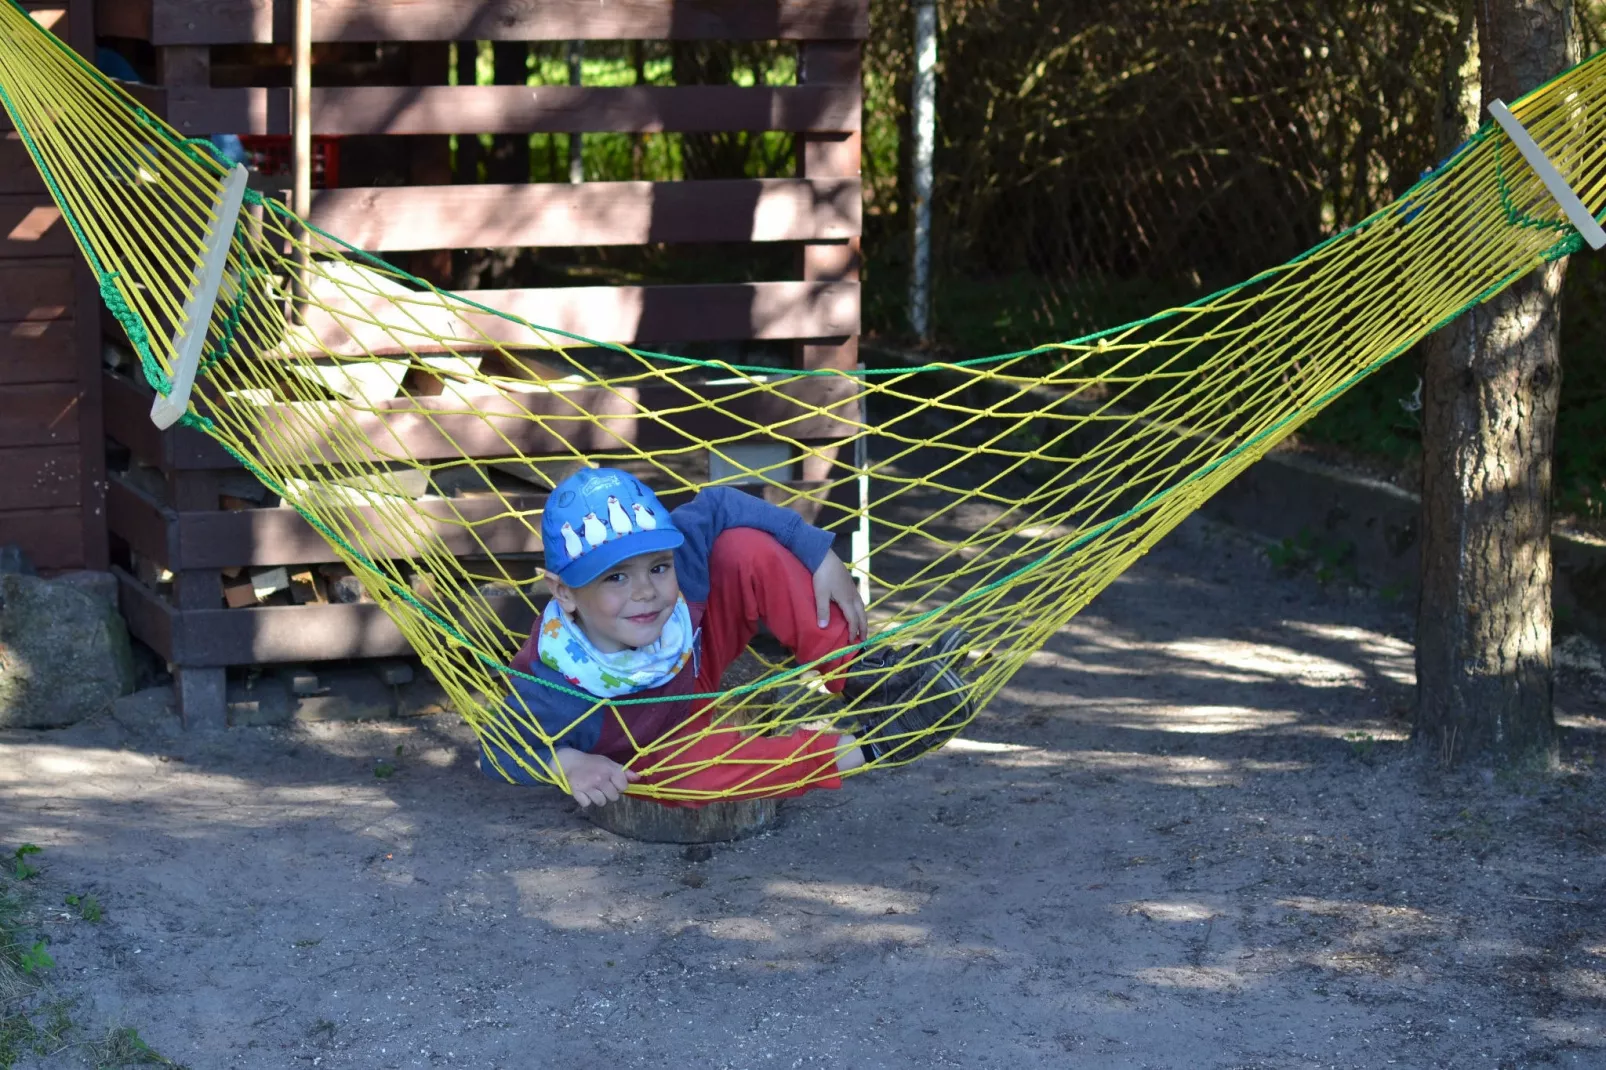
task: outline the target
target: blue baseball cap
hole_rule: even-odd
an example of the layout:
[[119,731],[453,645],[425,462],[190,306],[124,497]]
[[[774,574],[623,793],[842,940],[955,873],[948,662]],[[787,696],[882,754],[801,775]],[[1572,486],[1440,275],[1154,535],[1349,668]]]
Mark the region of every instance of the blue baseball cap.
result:
[[541,519],[545,569],[571,588],[584,586],[625,560],[651,552],[677,549],[685,539],[652,491],[634,476],[614,468],[589,468],[578,471],[561,481],[550,493]]

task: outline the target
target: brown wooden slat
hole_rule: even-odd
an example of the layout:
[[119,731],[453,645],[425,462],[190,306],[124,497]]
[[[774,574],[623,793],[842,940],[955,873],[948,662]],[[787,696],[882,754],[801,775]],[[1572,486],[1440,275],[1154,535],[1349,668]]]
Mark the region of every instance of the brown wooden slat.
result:
[[80,504],[80,470],[79,451],[76,445],[0,449],[0,511],[76,507]]
[[[745,87],[733,86],[636,87],[504,86],[346,87],[314,88],[311,99],[312,128],[319,135],[518,134],[548,132],[714,132],[731,130],[850,131],[861,127],[861,101],[858,86]],[[222,130],[246,134],[288,134],[290,130],[290,93],[289,89],[174,87],[134,94],[164,115],[174,127],[194,137]]]
[[[337,561],[338,556],[324,537],[293,508],[192,512],[177,514],[177,541],[181,563],[187,568],[313,564]],[[350,524],[365,529],[364,544],[376,558],[417,556],[418,537],[437,537],[456,556],[540,552],[542,540],[527,522],[506,515],[511,505],[486,498],[418,501],[411,530],[392,530],[381,513],[369,508],[355,509]],[[497,518],[467,531],[466,524]],[[539,498],[523,503],[532,509],[540,507]]]
[[[218,666],[331,660],[406,655],[413,649],[379,605],[363,603],[184,611],[173,616],[174,640],[173,662],[188,666]],[[528,632],[535,615],[517,598],[486,598],[487,605],[515,632]]]
[[71,262],[64,258],[45,261],[0,261],[0,322],[29,320],[39,322],[64,319],[70,315],[74,299],[74,293]]
[[173,641],[175,612],[161,598],[123,569],[113,566],[111,570],[119,584],[119,607],[131,634],[150,647],[169,664],[175,662]]
[[[309,309],[307,327],[320,342],[317,351],[353,357],[361,354],[392,355],[457,348],[484,348],[488,342],[545,347],[565,339],[524,326],[524,322],[598,341],[653,343],[747,339],[818,338],[858,333],[860,288],[857,282],[768,282],[764,283],[617,287],[546,288],[464,291],[459,295],[472,305],[450,299],[433,305],[411,300],[400,310],[378,293],[348,291],[327,303],[336,316],[322,308]],[[474,312],[474,304],[501,314]]]
[[78,405],[79,391],[76,383],[11,385],[0,390],[0,448],[27,446],[68,445],[79,441]]
[[769,242],[852,238],[861,233],[861,189],[858,177],[819,181],[792,179],[431,186],[325,190],[314,193],[309,221],[362,249],[378,251],[479,247],[585,246],[669,242]]
[[13,384],[34,383],[71,382],[77,378],[75,325],[72,319],[49,321],[26,321],[18,323],[0,323],[0,388]]
[[[350,420],[373,460],[409,457],[419,460],[510,457],[514,450],[526,456],[616,450],[629,441],[645,449],[684,446],[691,441],[752,433],[744,420],[798,439],[825,440],[849,436],[857,413],[855,381],[832,376],[799,378],[767,392],[740,386],[700,387],[700,395],[723,398],[729,415],[700,407],[672,414],[663,410],[687,406],[692,396],[673,386],[617,391],[594,389],[551,394],[520,395],[520,401],[488,397],[478,405],[485,415],[453,414],[460,404],[444,398],[400,398],[379,411],[352,411],[333,406],[285,406],[264,413],[263,438],[304,445],[285,455],[312,464],[328,462],[317,440],[317,429],[327,421]],[[147,425],[151,394],[123,377],[109,374],[104,381],[108,432],[143,461],[181,470],[239,467],[215,440],[185,427],[152,436],[141,432],[140,421]],[[830,407],[827,413],[815,414],[799,405]],[[590,412],[601,418],[595,421],[576,412]],[[541,422],[530,419],[531,412],[544,416]]]
[[116,474],[108,476],[106,498],[106,515],[109,529],[135,552],[165,568],[173,569],[178,556],[174,549],[173,531],[178,515],[154,498],[129,484]]
[[46,194],[17,195],[0,195],[0,258],[11,259],[70,256],[74,249],[71,234],[58,209]]
[[43,571],[84,568],[83,526],[80,510],[76,507],[68,508],[0,512],[0,545],[15,544],[21,547],[34,567]]
[[[369,41],[643,39],[767,40],[771,39],[864,38],[868,32],[867,0],[540,0],[319,0],[313,11],[313,30],[317,41]],[[273,43],[292,39],[291,4],[269,0],[95,0],[98,33],[147,39],[156,44]]]
[[0,136],[0,194],[37,193],[44,192],[46,187],[40,174],[17,134],[12,130]]

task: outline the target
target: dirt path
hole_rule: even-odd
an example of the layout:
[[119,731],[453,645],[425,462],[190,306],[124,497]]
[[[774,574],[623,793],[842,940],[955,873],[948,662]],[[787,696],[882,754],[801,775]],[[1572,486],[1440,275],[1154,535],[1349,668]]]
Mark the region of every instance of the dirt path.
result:
[[[557,793],[498,786],[478,777],[466,733],[447,721],[234,731],[221,741],[131,739],[112,726],[0,736],[0,844],[39,843],[38,903],[89,891],[107,912],[98,925],[56,911],[48,921],[56,989],[81,999],[73,1015],[87,1034],[121,1023],[191,1070],[233,1067],[926,1067],[1606,1067],[1606,788],[1595,768],[1606,747],[1606,708],[1575,679],[1560,693],[1569,735],[1563,773],[1427,785],[1401,751],[1412,671],[1405,612],[1363,592],[1340,592],[1276,574],[1250,544],[1194,520],[1131,571],[1025,669],[962,741],[918,765],[789,804],[783,828],[695,861],[682,848],[622,841],[588,826]],[[36,1065],[83,1066],[80,1049]]]

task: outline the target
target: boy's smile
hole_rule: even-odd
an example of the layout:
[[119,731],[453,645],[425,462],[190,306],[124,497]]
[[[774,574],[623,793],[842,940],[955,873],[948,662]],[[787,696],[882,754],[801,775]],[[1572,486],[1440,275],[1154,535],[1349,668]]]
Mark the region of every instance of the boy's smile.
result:
[[658,639],[678,601],[679,590],[671,551],[656,551],[628,559],[582,587],[572,588],[549,576],[549,584],[561,607],[574,618],[598,650],[608,653],[649,645]]

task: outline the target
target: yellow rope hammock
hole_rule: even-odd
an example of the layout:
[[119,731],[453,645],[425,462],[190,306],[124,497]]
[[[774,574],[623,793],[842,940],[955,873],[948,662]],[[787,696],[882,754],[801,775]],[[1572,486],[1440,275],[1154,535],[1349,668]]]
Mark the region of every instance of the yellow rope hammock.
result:
[[[921,647],[957,623],[970,634],[968,655],[955,666],[974,712],[1054,633],[1189,512],[1356,381],[1538,265],[1579,249],[1582,237],[1556,199],[1568,184],[1587,205],[1606,201],[1606,65],[1596,56],[1530,94],[1510,109],[1563,179],[1548,186],[1508,133],[1491,124],[1393,204],[1288,263],[1194,303],[1082,338],[988,358],[914,367],[798,371],[674,357],[584,341],[443,292],[298,220],[281,203],[244,190],[242,211],[228,207],[230,167],[152,116],[11,5],[0,5],[0,95],[160,396],[172,394],[170,415],[205,431],[318,529],[408,639],[481,738],[509,750],[524,774],[567,787],[561,772],[519,739],[551,739],[509,697],[507,661],[526,633],[503,622],[511,605],[528,622],[545,592],[529,558],[500,552],[487,532],[539,534],[541,491],[580,461],[629,469],[674,503],[709,482],[709,457],[744,481],[761,480],[771,501],[814,507],[824,527],[856,526],[859,490],[867,486],[876,535],[870,650],[890,642]],[[875,713],[809,686],[809,666],[785,663],[755,682],[708,696],[714,726],[745,722],[750,733],[875,722]],[[199,378],[187,405],[181,379],[185,340],[199,345]],[[708,801],[672,776],[643,792],[665,800]],[[395,395],[403,375],[430,377],[431,396]],[[645,744],[639,762],[674,764],[676,745]],[[753,464],[747,443],[784,445],[783,457]],[[922,749],[915,740],[891,741],[890,764]],[[217,298],[205,308],[209,246]]]

